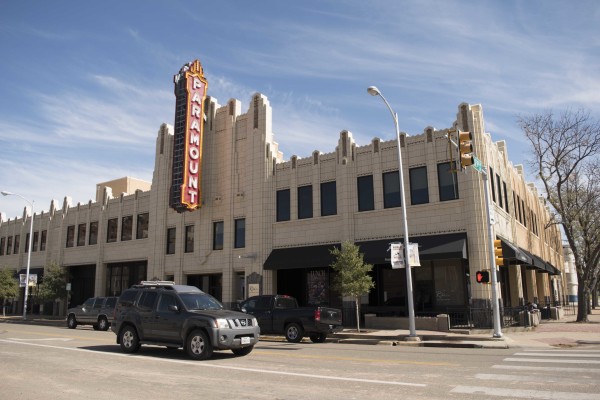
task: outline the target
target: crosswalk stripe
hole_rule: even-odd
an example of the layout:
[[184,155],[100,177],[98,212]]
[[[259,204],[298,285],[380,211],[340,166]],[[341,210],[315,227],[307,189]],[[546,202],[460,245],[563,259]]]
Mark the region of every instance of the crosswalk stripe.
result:
[[527,356],[551,357],[572,357],[595,358],[600,358],[600,354],[575,354],[567,352],[557,351],[552,353],[533,352],[521,353],[516,353],[513,355],[518,356],[524,355]]
[[492,368],[497,369],[503,369],[525,371],[530,371],[553,372],[572,372],[577,373],[584,372],[582,373],[600,374],[600,369],[583,368],[571,367],[549,367],[533,366],[511,365],[493,365]]
[[490,396],[498,396],[514,398],[540,399],[559,400],[598,400],[598,393],[566,392],[548,391],[521,389],[496,388],[480,386],[457,386],[449,392],[451,393],[470,394],[482,394]]
[[551,363],[572,364],[600,364],[600,360],[581,360],[559,359],[550,359],[528,358],[509,358],[504,359],[503,361],[508,362],[523,362],[546,363]]
[[[476,379],[491,381],[495,380],[496,381],[537,381],[541,378],[538,376],[515,375],[491,374],[479,373],[475,375]],[[551,382],[548,379],[547,381]]]
[[567,350],[551,349],[523,349],[523,351],[528,352],[551,352],[572,353],[598,353],[600,356],[600,350],[583,350],[571,349]]

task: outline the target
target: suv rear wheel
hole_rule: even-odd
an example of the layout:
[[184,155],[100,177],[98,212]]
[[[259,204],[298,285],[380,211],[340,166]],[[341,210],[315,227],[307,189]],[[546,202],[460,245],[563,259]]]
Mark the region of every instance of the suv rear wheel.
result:
[[121,330],[120,337],[120,346],[123,352],[128,353],[134,353],[138,351],[140,347],[139,339],[136,331],[134,327],[130,326],[126,326]]
[[67,322],[67,327],[70,329],[75,329],[77,326],[77,322],[74,314],[70,314],[68,317]]
[[192,331],[188,337],[186,343],[186,350],[191,359],[198,360],[205,360],[211,357],[213,352],[213,348],[206,334],[201,329],[197,329]]
[[109,329],[110,325],[108,322],[107,318],[105,316],[101,316],[98,320],[98,324],[97,325],[99,330],[103,331],[107,331]]

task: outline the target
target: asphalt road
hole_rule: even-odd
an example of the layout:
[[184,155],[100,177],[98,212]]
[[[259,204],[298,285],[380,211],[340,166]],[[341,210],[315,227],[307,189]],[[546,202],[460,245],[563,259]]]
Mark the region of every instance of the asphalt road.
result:
[[208,361],[191,361],[182,350],[169,350],[163,347],[145,346],[135,355],[122,354],[112,332],[99,332],[85,326],[74,330],[48,326],[2,323],[0,327],[0,399],[97,399],[109,397],[116,399],[326,399],[455,399],[522,398],[579,400],[600,398],[600,347],[549,350],[505,349],[463,349],[360,345],[327,343],[319,344],[308,343],[260,342],[249,356],[237,357],[230,352],[218,352]]

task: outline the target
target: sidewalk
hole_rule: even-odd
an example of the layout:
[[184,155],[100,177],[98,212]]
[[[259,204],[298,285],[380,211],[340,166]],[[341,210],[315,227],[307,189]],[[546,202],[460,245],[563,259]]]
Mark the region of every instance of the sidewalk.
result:
[[[559,320],[543,320],[541,324],[534,328],[517,327],[502,330],[502,338],[493,338],[493,330],[454,330],[449,332],[429,331],[417,331],[418,340],[411,338],[409,330],[373,330],[361,329],[360,334],[354,329],[346,329],[341,332],[328,337],[326,342],[335,343],[399,346],[478,348],[502,349],[519,347],[524,348],[547,348],[570,347],[589,345],[600,345],[600,309],[595,309],[588,317],[589,323],[575,323],[576,315],[566,316]],[[23,321],[21,316],[8,316],[4,317],[0,315],[0,323],[19,323],[38,324],[67,327],[64,318],[29,315],[27,321]],[[261,335],[261,341],[285,341],[284,336],[268,335]],[[303,342],[310,342],[309,338],[304,338]]]

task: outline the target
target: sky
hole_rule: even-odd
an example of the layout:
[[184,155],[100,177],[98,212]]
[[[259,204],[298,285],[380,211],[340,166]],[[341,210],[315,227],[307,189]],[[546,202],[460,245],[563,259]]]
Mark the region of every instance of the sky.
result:
[[[35,212],[48,211],[53,198],[61,209],[65,195],[70,197],[72,206],[95,199],[95,184],[127,176],[152,181],[156,135],[162,123],[174,124],[173,77],[185,63],[200,59],[208,82],[208,94],[224,106],[231,97],[241,100],[244,114],[254,93],[266,94],[273,109],[273,132],[285,159],[309,157],[315,149],[325,153],[334,151],[341,130],[351,131],[358,146],[368,145],[375,136],[387,141],[395,138],[394,123],[384,103],[366,93],[369,86],[376,85],[398,115],[400,130],[411,135],[421,134],[426,127],[449,128],[455,120],[459,103],[482,104],[486,130],[494,140],[506,140],[509,159],[515,164],[526,164],[532,149],[517,124],[517,118],[541,112],[583,108],[600,119],[600,1],[509,0],[420,1],[388,0],[218,1],[172,0],[87,1],[0,0],[0,189],[23,196],[0,196],[0,210],[3,220],[20,218],[29,202],[34,202]],[[525,166],[527,174],[533,178],[533,170]]]

